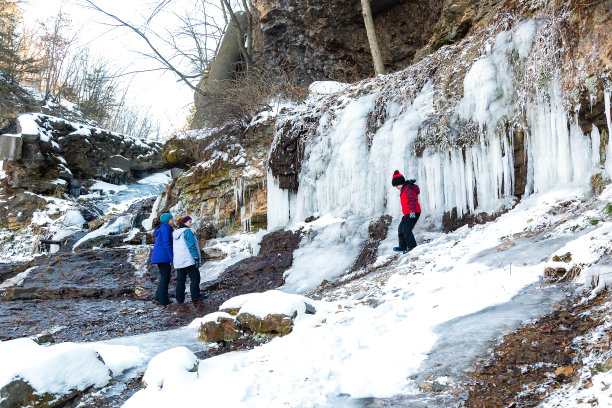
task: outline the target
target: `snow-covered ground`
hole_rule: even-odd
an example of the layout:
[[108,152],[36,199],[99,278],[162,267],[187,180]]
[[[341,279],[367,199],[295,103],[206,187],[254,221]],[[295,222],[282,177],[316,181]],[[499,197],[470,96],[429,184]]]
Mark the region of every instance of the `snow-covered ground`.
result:
[[[437,374],[447,376],[451,383],[456,380],[457,369],[449,368],[458,361],[466,363],[485,352],[487,341],[525,321],[552,311],[556,304],[568,296],[573,289],[565,286],[547,286],[541,281],[544,270],[553,255],[568,252],[576,255],[575,263],[581,265],[586,275],[612,243],[612,221],[602,207],[612,196],[612,186],[598,200],[581,202],[586,196],[582,189],[562,189],[532,196],[494,222],[472,228],[465,227],[450,234],[441,234],[403,258],[388,254],[395,238],[393,230],[381,247],[378,263],[392,262],[377,272],[339,287],[313,303],[318,311],[315,315],[304,315],[298,320],[292,333],[253,350],[227,354],[200,361],[196,372],[189,373],[174,366],[175,362],[167,361],[166,373],[180,377],[168,379],[167,385],[150,387],[138,392],[126,403],[125,407],[162,406],[170,403],[196,405],[205,394],[208,401],[239,407],[297,406],[302,407],[351,405],[357,399],[367,397],[387,398],[396,395],[419,395],[418,377],[438,363]],[[587,208],[602,220],[593,226],[582,214]],[[341,236],[334,223],[322,223],[333,228],[337,237]],[[330,244],[313,240],[312,246]],[[514,245],[499,245],[509,241]]]

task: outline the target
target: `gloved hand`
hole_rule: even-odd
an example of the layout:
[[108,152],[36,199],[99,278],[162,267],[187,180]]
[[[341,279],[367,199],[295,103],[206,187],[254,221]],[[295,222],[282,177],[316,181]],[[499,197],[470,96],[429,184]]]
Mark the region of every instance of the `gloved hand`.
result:
[[415,212],[411,212],[410,214],[409,212],[409,218],[414,218],[416,217]]
[[197,268],[198,270],[200,266],[200,262],[199,259],[194,259],[195,263],[196,270]]

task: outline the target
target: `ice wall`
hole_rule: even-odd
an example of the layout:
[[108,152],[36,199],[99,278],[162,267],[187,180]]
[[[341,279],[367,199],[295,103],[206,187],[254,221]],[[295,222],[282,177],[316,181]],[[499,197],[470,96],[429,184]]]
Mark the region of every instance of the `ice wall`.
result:
[[[296,194],[278,188],[278,184],[272,175],[268,175],[268,224],[275,228],[316,215],[330,214],[336,217],[394,215],[401,214],[397,190],[390,185],[391,175],[396,168],[407,178],[416,178],[421,190],[420,200],[423,211],[431,223],[439,225],[444,213],[456,208],[458,215],[481,212],[494,213],[512,201],[515,182],[514,160],[515,144],[513,130],[519,116],[526,127],[523,152],[528,162],[526,194],[544,191],[559,185],[588,184],[590,174],[599,169],[599,129],[594,128],[589,135],[583,134],[577,119],[568,114],[559,83],[554,78],[532,87],[538,93],[518,104],[518,93],[525,90],[523,71],[539,29],[537,21],[527,20],[516,25],[514,29],[500,32],[468,70],[463,81],[463,97],[456,102],[450,127],[472,122],[477,128],[476,142],[467,146],[457,143],[443,149],[438,146],[428,146],[417,156],[414,146],[420,129],[436,118],[435,98],[439,89],[431,78],[410,102],[400,103],[390,98],[385,107],[387,118],[371,139],[371,146],[366,137],[367,118],[381,92],[362,92],[336,110],[331,109],[321,116],[315,136],[306,145],[299,181],[299,189]],[[606,92],[608,123],[610,129],[610,95]],[[608,153],[607,171],[612,175],[612,154]]]

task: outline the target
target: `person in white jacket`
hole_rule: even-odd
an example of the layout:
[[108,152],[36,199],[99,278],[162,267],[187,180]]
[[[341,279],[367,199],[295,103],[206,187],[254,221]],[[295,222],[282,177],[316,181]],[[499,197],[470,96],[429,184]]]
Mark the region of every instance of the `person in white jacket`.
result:
[[190,292],[192,302],[203,300],[207,297],[201,295],[199,286],[200,282],[200,278],[199,267],[201,263],[201,257],[197,239],[191,229],[192,219],[188,215],[177,219],[177,228],[173,233],[173,263],[177,273],[176,292],[175,296],[178,303],[184,303],[185,297],[185,287],[187,274],[190,279]]

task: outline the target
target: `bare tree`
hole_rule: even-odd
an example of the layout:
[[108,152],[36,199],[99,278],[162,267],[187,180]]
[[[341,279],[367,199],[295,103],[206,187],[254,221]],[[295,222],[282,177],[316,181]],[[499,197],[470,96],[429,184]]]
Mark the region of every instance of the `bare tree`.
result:
[[[101,8],[95,0],[81,0],[89,9],[93,9],[109,18],[114,22],[111,26],[127,28],[136,34],[145,42],[147,51],[135,51],[142,55],[153,59],[161,64],[163,68],[173,73],[185,84],[197,93],[201,91],[195,84],[195,80],[206,74],[209,65],[215,58],[223,35],[228,24],[233,24],[240,30],[241,34],[238,43],[244,61],[248,66],[252,63],[253,41],[252,14],[247,0],[232,0],[218,0],[218,4],[210,0],[200,0],[196,2],[193,12],[181,15],[173,14],[181,23],[181,28],[173,31],[157,32],[150,27],[153,19],[165,9],[173,0],[159,0],[152,6],[150,16],[141,24],[129,22],[119,16]],[[246,13],[248,21],[246,27],[240,24],[235,11],[236,5]],[[215,18],[215,14],[224,15],[224,22],[219,23]],[[186,42],[190,42],[191,46],[184,47]]]
[[60,83],[60,78],[63,72],[64,66],[66,59],[70,53],[71,47],[75,44],[79,31],[70,33],[71,21],[68,15],[60,9],[58,14],[53,18],[45,22],[40,22],[41,34],[39,40],[40,44],[40,48],[43,52],[42,60],[43,66],[40,81],[40,89],[44,94],[45,101],[52,97],[56,98]]
[[370,0],[361,0],[363,17],[367,35],[370,48],[374,65],[375,72],[377,75],[385,73],[384,63],[383,62],[381,52],[379,46],[374,24],[370,4]]

